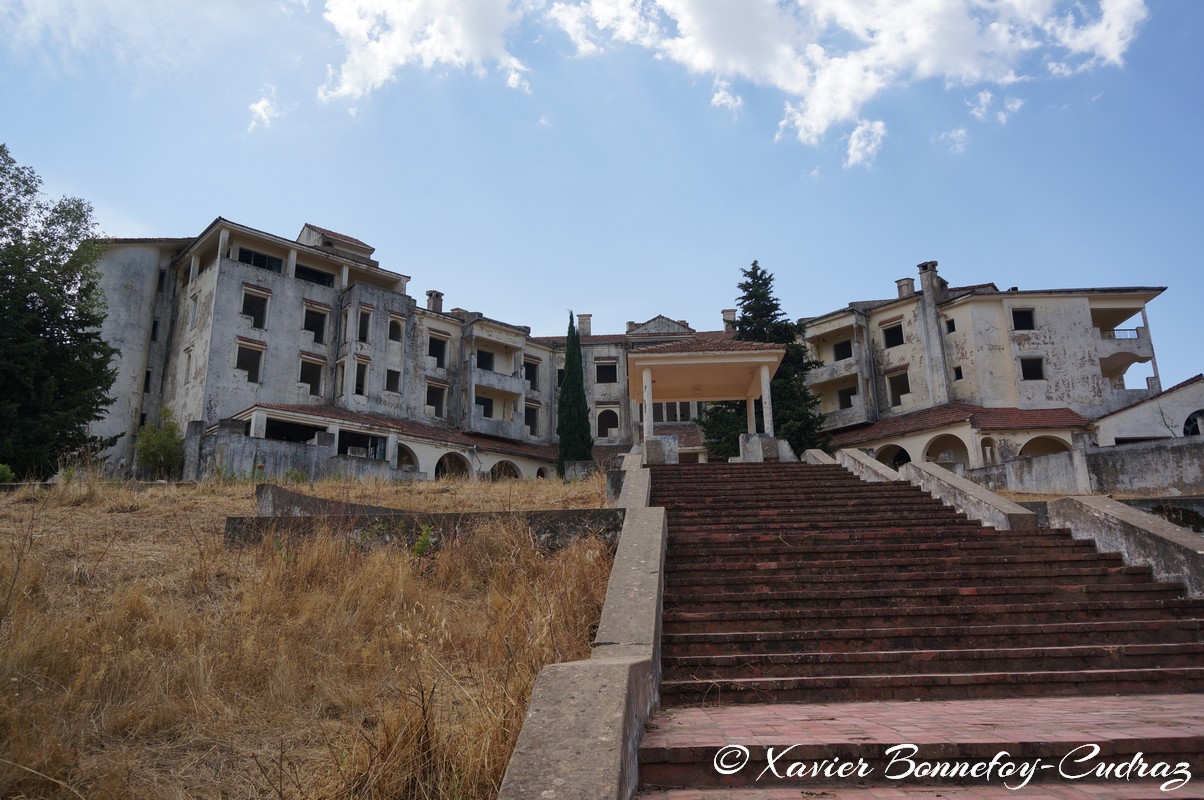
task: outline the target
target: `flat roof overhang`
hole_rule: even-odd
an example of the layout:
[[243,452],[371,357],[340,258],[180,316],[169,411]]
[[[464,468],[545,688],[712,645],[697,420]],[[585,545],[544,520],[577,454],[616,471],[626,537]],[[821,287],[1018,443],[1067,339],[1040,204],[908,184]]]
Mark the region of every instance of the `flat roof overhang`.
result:
[[775,373],[784,357],[786,350],[782,348],[751,351],[664,353],[632,351],[628,355],[628,397],[638,402],[643,402],[642,372],[646,367],[652,370],[652,398],[654,402],[713,401],[755,399],[761,396],[761,367],[767,365],[771,376]]

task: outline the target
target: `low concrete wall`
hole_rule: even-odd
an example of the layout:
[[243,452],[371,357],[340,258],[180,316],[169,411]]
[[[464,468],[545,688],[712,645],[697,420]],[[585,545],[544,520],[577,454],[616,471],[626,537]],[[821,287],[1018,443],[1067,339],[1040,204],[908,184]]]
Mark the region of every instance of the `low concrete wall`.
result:
[[1160,496],[1196,495],[1204,493],[1204,443],[1198,436],[1083,449],[1044,456],[1011,460],[999,465],[969,470],[967,476],[986,488],[1026,493],[1068,494],[1093,494],[1126,493]]
[[1204,497],[1175,497],[1173,498],[1141,499],[1128,498],[1121,500],[1124,504],[1145,512],[1154,514],[1176,525],[1204,535]]
[[524,724],[501,786],[498,800],[569,800],[630,800],[638,785],[638,746],[645,724],[659,702],[661,601],[667,526],[664,510],[633,505],[642,496],[646,505],[650,482],[647,469],[630,469],[623,483],[622,501],[629,502],[612,572],[592,656],[589,660],[546,666],[538,676]]
[[1100,551],[1121,553],[1126,564],[1150,566],[1159,580],[1185,583],[1190,597],[1204,597],[1204,537],[1174,525],[1162,519],[1106,497],[1068,497],[1052,501],[1047,505],[1051,527],[1070,528],[1075,538],[1094,540]]
[[869,482],[885,482],[902,480],[902,476],[897,472],[859,450],[853,449],[841,449],[836,456],[836,461],[862,480]]
[[934,464],[912,462],[902,466],[900,473],[905,479],[949,505],[953,506],[970,517],[1001,530],[1014,529],[1034,529],[1038,527],[1037,514],[996,495],[971,481],[950,472]]
[[413,470],[393,469],[387,461],[354,456],[335,454],[332,446],[290,442],[250,437],[237,433],[220,433],[196,436],[186,441],[185,479],[198,480],[206,477],[221,476],[233,478],[284,479],[292,473],[304,475],[312,479],[331,477],[362,477],[383,480],[416,480],[425,477]]
[[804,452],[801,460],[806,463],[817,465],[835,465],[837,462],[832,456],[820,449],[807,449]]

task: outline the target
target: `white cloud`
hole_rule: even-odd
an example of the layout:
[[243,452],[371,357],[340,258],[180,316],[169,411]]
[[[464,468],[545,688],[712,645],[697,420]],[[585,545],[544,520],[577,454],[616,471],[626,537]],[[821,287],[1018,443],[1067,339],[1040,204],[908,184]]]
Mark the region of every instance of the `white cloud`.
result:
[[970,112],[973,117],[979,121],[983,121],[987,118],[993,99],[993,93],[984,89],[978,93],[973,103],[966,101],[970,108]]
[[260,98],[248,106],[251,113],[251,119],[247,128],[247,133],[254,131],[257,127],[268,128],[283,112],[276,102],[276,86],[268,84],[263,87],[263,93]]
[[965,152],[968,133],[965,128],[957,128],[940,134],[939,139],[949,144],[949,152],[956,154],[961,154]]
[[537,123],[540,127],[551,128],[552,124],[548,117],[545,115],[541,115]]
[[733,95],[730,91],[730,84],[726,81],[720,79],[716,79],[714,87],[714,91],[711,100],[711,106],[718,108],[727,108],[734,114],[739,111],[743,104],[743,99],[737,95]]
[[886,125],[882,120],[870,121],[862,120],[857,126],[849,137],[846,161],[844,165],[846,169],[859,165],[863,165],[867,168],[871,167],[882,145],[887,133]]
[[345,60],[319,91],[319,97],[325,100],[337,98],[357,99],[383,86],[404,66],[416,64],[427,70],[442,66],[471,69],[482,75],[490,63],[506,74],[506,86],[525,91],[531,89],[524,75],[528,68],[506,49],[505,34],[522,19],[524,9],[507,0],[413,0],[404,4],[391,0],[327,0],[324,18],[335,30],[347,53]]
[[1024,100],[1019,98],[1005,97],[1003,110],[996,112],[996,119],[1001,124],[1005,124],[1011,115],[1020,110],[1024,104]]

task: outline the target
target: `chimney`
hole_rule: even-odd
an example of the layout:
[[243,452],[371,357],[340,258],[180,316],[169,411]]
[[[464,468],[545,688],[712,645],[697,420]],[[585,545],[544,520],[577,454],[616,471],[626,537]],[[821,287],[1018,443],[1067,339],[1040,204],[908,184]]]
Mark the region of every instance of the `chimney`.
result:
[[637,327],[637,323],[633,321],[627,321],[626,326],[626,333],[630,333]]
[[584,314],[577,314],[577,324],[578,334],[583,337],[587,337],[592,335],[591,330],[591,326],[592,314]]
[[947,286],[937,273],[938,261],[929,261],[917,265],[920,274],[921,290],[937,303],[945,299]]
[[429,290],[426,292],[427,300],[427,310],[438,313],[443,313],[443,293],[436,290]]
[[724,309],[721,311],[723,323],[723,329],[725,333],[733,333],[736,329],[735,325],[737,310],[735,309]]
[[898,298],[904,298],[915,294],[915,282],[913,278],[904,278],[896,280],[896,282],[898,293]]

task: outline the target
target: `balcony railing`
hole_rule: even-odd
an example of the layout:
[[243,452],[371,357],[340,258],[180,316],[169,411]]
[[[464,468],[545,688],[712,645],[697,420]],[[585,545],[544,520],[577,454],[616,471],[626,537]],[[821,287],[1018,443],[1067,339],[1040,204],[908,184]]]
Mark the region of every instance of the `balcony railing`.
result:
[[817,385],[848,377],[857,374],[858,370],[857,358],[848,358],[810,370],[807,376],[808,385]]
[[1101,338],[1117,340],[1120,339],[1141,339],[1139,329],[1134,328],[1132,329],[1118,329],[1109,330],[1101,330]]

